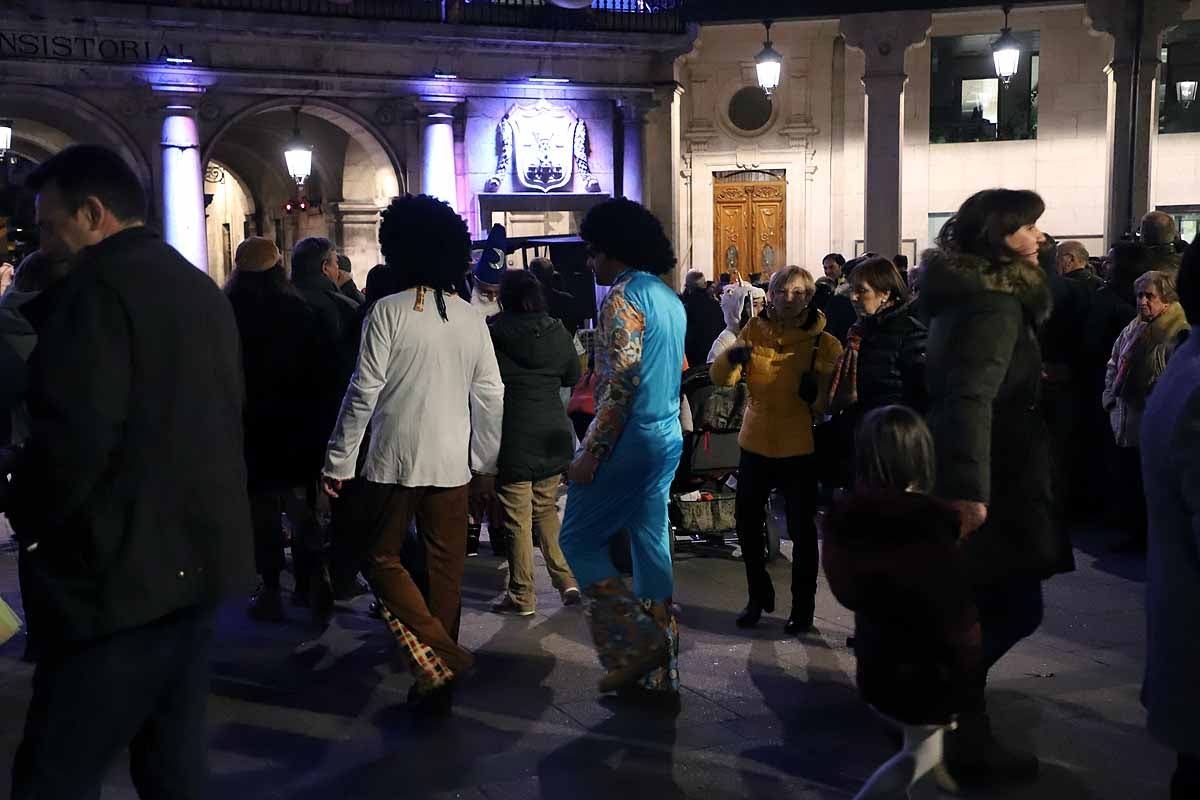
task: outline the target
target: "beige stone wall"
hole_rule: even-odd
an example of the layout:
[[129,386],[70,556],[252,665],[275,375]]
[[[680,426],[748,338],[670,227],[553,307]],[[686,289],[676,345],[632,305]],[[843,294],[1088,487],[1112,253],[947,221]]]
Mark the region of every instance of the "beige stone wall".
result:
[[[245,223],[248,215],[254,213],[254,203],[245,190],[239,178],[224,165],[217,162],[209,162],[220,169],[224,179],[217,183],[205,181],[204,193],[214,195],[206,210],[207,249],[209,262],[208,273],[219,286],[224,284],[233,268],[233,257],[239,244],[244,240]],[[229,232],[228,248],[225,242],[224,227],[227,223]]]
[[[1041,223],[1046,231],[1060,238],[1101,236],[1104,228],[1107,79],[1104,69],[1111,57],[1111,39],[1088,31],[1082,6],[1013,12],[1012,28],[1040,31],[1039,131],[1036,140],[981,143],[929,144],[930,45],[912,48],[906,56],[905,124],[903,160],[902,239],[915,240],[917,252],[930,245],[929,214],[951,213],[972,193],[987,188],[1029,188],[1040,193],[1048,206]],[[849,256],[862,233],[863,146],[862,139],[864,97],[860,79],[863,67],[862,52],[848,51],[845,75],[846,107],[845,170],[846,195],[842,238],[833,243]],[[935,14],[932,37],[996,32],[1002,20],[998,12]]]
[[[678,243],[682,268],[712,269],[712,172],[752,167],[788,171],[788,260],[818,271],[820,256],[835,249],[849,256],[863,236],[865,98],[861,80],[865,64],[862,53],[839,43],[837,21],[777,23],[772,30],[773,45],[786,57],[775,117],[763,132],[750,136],[735,132],[723,112],[734,90],[754,82],[752,60],[762,43],[761,25],[706,26],[693,53],[681,58],[682,176],[679,180]],[[1011,15],[1013,29],[1040,31],[1039,131],[1037,140],[987,143],[929,144],[930,45],[912,48],[906,56],[902,212],[902,238],[915,241],[916,252],[930,245],[929,215],[953,212],[972,192],[991,187],[1029,188],[1039,192],[1048,204],[1042,227],[1057,237],[1083,238],[1093,247],[1103,235],[1106,187],[1108,79],[1104,69],[1112,57],[1112,38],[1089,31],[1083,5],[1017,10]],[[1153,153],[1152,204],[1158,205],[1200,204],[1200,134],[1156,135]],[[931,36],[997,33],[1002,21],[998,10],[935,14]],[[803,120],[808,129],[802,135],[786,136],[788,125]]]
[[686,177],[679,201],[678,246],[682,275],[692,267],[713,275],[713,173],[745,169],[785,170],[787,182],[786,262],[818,267],[824,241],[829,241],[829,199],[831,192],[829,167],[832,71],[836,22],[778,22],[772,29],[773,46],[785,56],[785,66],[770,122],[760,131],[748,133],[738,129],[728,120],[728,102],[739,89],[756,83],[753,58],[763,45],[762,25],[709,26],[703,29],[695,51],[683,59],[680,78],[684,91],[680,101],[681,165]]

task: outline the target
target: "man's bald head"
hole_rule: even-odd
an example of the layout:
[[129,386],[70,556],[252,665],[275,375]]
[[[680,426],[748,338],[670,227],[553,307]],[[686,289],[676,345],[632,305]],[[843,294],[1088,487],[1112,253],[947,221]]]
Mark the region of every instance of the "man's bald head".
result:
[[1086,267],[1088,263],[1089,255],[1082,242],[1071,240],[1060,243],[1057,248],[1056,259],[1057,270],[1060,275],[1064,275]]
[[1177,227],[1174,219],[1170,214],[1160,211],[1151,211],[1142,218],[1140,225],[1140,234],[1142,243],[1148,246],[1158,246],[1173,245],[1177,234]]

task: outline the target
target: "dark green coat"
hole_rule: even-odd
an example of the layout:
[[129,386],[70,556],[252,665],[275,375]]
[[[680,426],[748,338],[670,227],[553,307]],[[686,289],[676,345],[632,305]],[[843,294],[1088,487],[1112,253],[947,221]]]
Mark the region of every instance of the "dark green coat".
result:
[[988,507],[988,521],[968,539],[967,552],[972,579],[979,586],[1020,577],[1044,578],[1073,568],[1070,544],[1053,512],[1049,439],[1039,407],[1042,362],[1035,328],[1046,320],[1052,301],[1040,268],[1019,263],[992,264],[974,256],[927,251],[923,293],[931,312],[926,375],[929,392],[929,422],[935,441],[937,464],[937,494],[944,499],[984,502]]
[[581,366],[571,337],[561,323],[544,313],[519,313],[503,312],[491,320],[490,328],[497,360],[505,387],[503,431],[499,461],[499,479],[503,482],[537,481],[565,472],[573,457],[572,429],[559,389],[574,386],[581,375]]

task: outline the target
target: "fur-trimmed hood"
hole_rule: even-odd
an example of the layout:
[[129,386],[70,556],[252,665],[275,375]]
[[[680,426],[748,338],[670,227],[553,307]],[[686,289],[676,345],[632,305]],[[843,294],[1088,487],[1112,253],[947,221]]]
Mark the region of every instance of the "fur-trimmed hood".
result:
[[1053,306],[1053,299],[1044,273],[1040,267],[1020,261],[997,263],[974,255],[934,248],[924,251],[921,262],[922,268],[921,290],[923,298],[934,315],[960,297],[980,292],[995,292],[1013,295],[1020,302],[1027,318],[1035,325],[1041,325],[1049,316]]

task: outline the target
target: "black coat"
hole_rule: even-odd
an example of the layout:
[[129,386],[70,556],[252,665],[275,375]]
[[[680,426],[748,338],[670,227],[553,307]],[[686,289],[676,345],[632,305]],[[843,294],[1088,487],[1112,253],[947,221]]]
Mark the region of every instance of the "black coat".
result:
[[844,345],[850,328],[856,320],[857,316],[852,303],[847,297],[835,293],[834,289],[825,282],[820,282],[817,286],[812,303],[826,316],[826,331],[835,337]]
[[908,724],[941,724],[967,709],[981,657],[980,631],[965,559],[958,541],[958,515],[951,508],[926,495],[893,491],[847,497],[836,505],[826,521],[823,557],[826,578],[838,602],[855,612],[857,680],[863,699],[886,715]]
[[503,312],[490,320],[490,331],[505,389],[502,440],[499,458],[499,479],[504,482],[535,481],[565,472],[573,456],[572,431],[560,393],[561,388],[574,386],[579,380],[581,367],[572,339],[560,322],[543,313],[519,313]]
[[549,285],[543,285],[543,290],[547,304],[547,311],[551,317],[561,322],[568,333],[573,336],[582,326],[583,321],[577,311],[577,303],[573,295]]
[[321,335],[316,314],[291,287],[279,285],[281,266],[267,272],[237,272],[227,291],[238,324],[246,388],[245,449],[250,491],[275,490],[300,485],[315,478],[320,470],[330,432],[324,424],[323,404],[338,388],[331,385],[331,353]]
[[341,294],[352,301],[357,306],[361,306],[366,300],[365,295],[359,289],[352,278],[346,281],[338,290]]
[[333,281],[320,272],[314,275],[295,275],[292,280],[295,288],[316,314],[324,351],[334,353],[331,369],[331,384],[333,389],[323,401],[321,415],[324,424],[327,428],[326,435],[332,432],[343,397],[356,366],[361,319],[357,304],[341,292]]
[[229,590],[247,588],[252,574],[251,531],[243,450],[243,387],[237,328],[230,305],[210,279],[149,231],[140,227],[122,231],[83,251],[75,271],[57,286],[53,311],[38,331],[40,339],[31,359],[27,401],[33,428],[17,471],[11,521],[29,555],[23,589],[39,638],[47,646],[89,640],[154,621],[176,610],[214,603]]
[[1084,390],[1099,406],[1104,388],[1107,363],[1111,356],[1113,345],[1121,332],[1137,315],[1131,286],[1124,290],[1110,282],[1094,294],[1083,324],[1081,335],[1082,385]]
[[857,379],[858,411],[860,415],[872,409],[891,404],[903,404],[921,412],[926,409],[927,395],[925,384],[925,355],[927,328],[911,314],[907,305],[882,310],[861,320],[862,339],[858,359]]
[[711,297],[706,289],[687,289],[681,297],[685,310],[686,318],[685,353],[689,366],[693,367],[707,363],[707,357],[716,339],[727,326],[718,302]]
[[929,304],[932,322],[928,338],[926,374],[929,392],[929,421],[935,442],[938,469],[937,494],[945,499],[982,502],[988,506],[987,522],[970,536],[967,550],[975,583],[986,585],[1024,576],[1042,578],[1074,568],[1070,544],[1053,513],[1049,440],[1039,405],[1042,361],[1035,330],[1050,312],[1051,299],[1041,269],[1022,263],[993,264],[970,255],[928,251],[922,294]]

